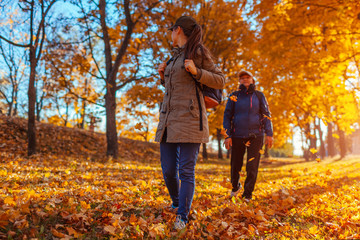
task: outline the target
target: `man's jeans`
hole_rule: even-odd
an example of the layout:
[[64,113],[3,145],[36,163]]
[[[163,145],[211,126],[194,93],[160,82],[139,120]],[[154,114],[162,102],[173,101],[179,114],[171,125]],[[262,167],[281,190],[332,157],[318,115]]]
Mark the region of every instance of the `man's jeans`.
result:
[[[171,198],[174,206],[179,207],[177,214],[180,215],[183,221],[188,222],[188,214],[189,214],[193,198],[195,187],[195,167],[200,147],[200,143],[167,143],[163,140],[160,144],[161,162],[163,176]],[[181,181],[181,187],[179,183],[179,178]]]

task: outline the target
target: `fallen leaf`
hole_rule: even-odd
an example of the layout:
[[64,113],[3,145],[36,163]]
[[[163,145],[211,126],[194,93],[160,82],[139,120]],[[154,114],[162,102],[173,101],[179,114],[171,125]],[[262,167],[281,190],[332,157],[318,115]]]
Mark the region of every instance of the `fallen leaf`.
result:
[[51,232],[55,237],[62,238],[64,238],[66,235],[62,233],[57,231],[57,230],[53,228],[52,227]]
[[313,148],[311,148],[310,151],[313,155],[314,154],[318,152],[318,150]]
[[237,96],[232,95],[231,97],[230,95],[230,100],[236,102],[237,102]]
[[104,228],[105,231],[113,235],[115,235],[115,229],[116,231],[115,227],[114,227],[110,225],[106,226]]

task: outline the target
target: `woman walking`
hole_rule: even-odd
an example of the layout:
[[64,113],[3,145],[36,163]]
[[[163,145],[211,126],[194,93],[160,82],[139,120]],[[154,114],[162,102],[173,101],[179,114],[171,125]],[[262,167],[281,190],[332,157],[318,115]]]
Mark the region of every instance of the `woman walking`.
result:
[[195,166],[199,151],[200,144],[208,142],[209,138],[209,132],[205,105],[202,93],[197,86],[197,84],[203,84],[213,88],[220,89],[224,87],[225,83],[225,78],[221,71],[213,64],[209,50],[202,44],[202,31],[201,27],[194,18],[187,16],[182,16],[176,20],[175,24],[168,29],[171,31],[172,44],[175,49],[170,60],[161,64],[158,69],[161,78],[161,82],[165,87],[165,94],[160,109],[160,116],[155,141],[160,142],[161,164],[164,179],[172,201],[171,207],[178,210],[174,228],[180,230],[186,227],[195,189]]
[[251,200],[257,177],[259,164],[261,155],[260,151],[263,145],[264,134],[266,134],[265,145],[266,143],[270,149],[273,142],[273,135],[272,124],[270,118],[270,113],[266,99],[262,92],[255,90],[255,81],[252,74],[248,71],[242,70],[239,74],[239,81],[240,83],[239,90],[231,94],[224,113],[223,126],[228,136],[225,141],[225,146],[228,150],[232,146],[231,163],[231,175],[232,191],[230,195],[232,197],[237,195],[241,188],[241,184],[239,183],[240,173],[243,163],[244,154],[247,150],[247,159],[246,168],[247,176],[245,180],[244,189],[242,196],[247,202]]

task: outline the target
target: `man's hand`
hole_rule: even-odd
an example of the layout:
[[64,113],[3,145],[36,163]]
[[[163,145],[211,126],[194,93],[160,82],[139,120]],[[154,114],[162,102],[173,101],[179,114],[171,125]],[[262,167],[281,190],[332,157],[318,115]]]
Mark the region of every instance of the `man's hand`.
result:
[[166,62],[164,62],[160,64],[158,68],[158,72],[160,75],[161,79],[164,79],[164,72],[167,65]]
[[225,140],[224,144],[226,149],[229,150],[230,148],[231,146],[232,148],[232,138],[229,138],[225,139]]
[[269,136],[266,136],[265,141],[265,145],[266,145],[269,147],[267,148],[271,148],[273,144],[273,137]]
[[194,60],[185,59],[184,62],[184,66],[186,70],[187,71],[191,73],[192,75],[196,75],[197,73],[197,69],[193,61]]

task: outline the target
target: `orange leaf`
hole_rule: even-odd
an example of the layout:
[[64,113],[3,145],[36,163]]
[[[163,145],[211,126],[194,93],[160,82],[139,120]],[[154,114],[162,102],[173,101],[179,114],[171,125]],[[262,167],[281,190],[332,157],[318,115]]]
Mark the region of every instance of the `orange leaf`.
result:
[[246,147],[249,147],[251,143],[249,142],[251,141],[247,141],[245,144]]
[[226,139],[228,137],[227,130],[226,129],[222,129],[221,132],[221,133]]
[[80,234],[71,227],[66,227],[67,230],[69,235],[72,235],[76,238],[78,238],[82,236],[82,234]]
[[228,182],[226,178],[223,178],[223,181],[221,182],[220,183],[221,186],[225,188],[232,189],[232,186],[229,181]]
[[54,235],[56,237],[60,238],[64,238],[65,236],[66,235],[62,233],[57,231],[56,229],[52,228],[51,231],[52,235]]
[[115,235],[115,227],[114,227],[110,225],[106,226],[104,228],[105,231],[113,235]]
[[141,130],[142,126],[143,127],[141,123],[137,123],[135,126],[136,131],[137,130]]
[[137,223],[137,219],[135,215],[133,214],[131,214],[130,219],[130,224],[132,225],[136,225]]
[[230,100],[236,102],[237,102],[237,97],[233,95],[231,97],[230,95]]

